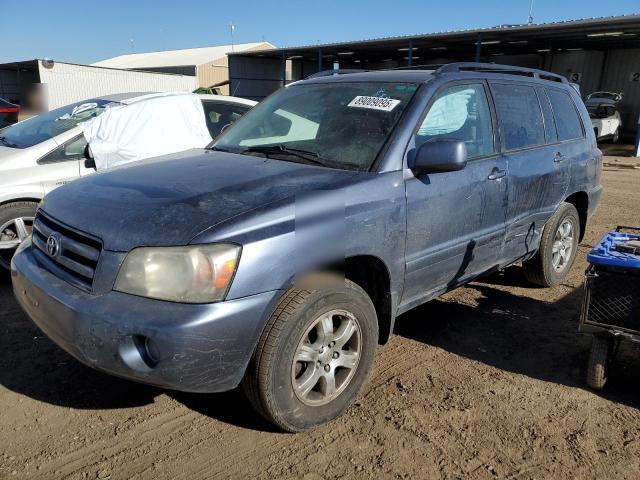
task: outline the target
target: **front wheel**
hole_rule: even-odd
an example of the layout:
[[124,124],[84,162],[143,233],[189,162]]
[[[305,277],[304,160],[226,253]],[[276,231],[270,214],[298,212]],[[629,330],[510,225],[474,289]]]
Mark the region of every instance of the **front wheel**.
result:
[[0,268],[9,269],[11,260],[16,249],[31,233],[33,221],[37,208],[37,204],[33,202],[15,202],[0,206]]
[[333,420],[340,415],[352,404],[368,377],[373,361],[378,338],[378,327],[375,309],[367,294],[356,284],[348,280],[328,282],[324,281],[302,285],[287,292],[269,320],[243,380],[244,390],[253,406],[268,420],[286,431],[297,432],[309,430]]
[[567,276],[575,259],[580,235],[580,222],[578,213],[574,205],[567,203],[562,203],[558,209],[547,222],[544,228],[538,250],[532,258],[523,262],[524,276],[531,282],[544,287],[552,287],[561,283]]

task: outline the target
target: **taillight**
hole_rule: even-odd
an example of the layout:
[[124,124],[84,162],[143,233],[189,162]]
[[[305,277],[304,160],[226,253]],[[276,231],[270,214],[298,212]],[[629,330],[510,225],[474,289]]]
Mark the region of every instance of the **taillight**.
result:
[[21,107],[0,107],[0,113],[15,113],[19,112],[20,108]]

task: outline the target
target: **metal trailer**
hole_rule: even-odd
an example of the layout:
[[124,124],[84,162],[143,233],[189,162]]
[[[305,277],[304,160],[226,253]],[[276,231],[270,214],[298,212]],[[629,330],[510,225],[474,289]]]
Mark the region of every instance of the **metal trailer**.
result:
[[600,390],[606,385],[607,373],[618,351],[620,343],[624,339],[640,344],[640,227],[632,227],[618,226],[615,231],[607,233],[587,256],[589,266],[585,275],[585,292],[579,330],[593,334],[587,374],[587,383],[592,389]]

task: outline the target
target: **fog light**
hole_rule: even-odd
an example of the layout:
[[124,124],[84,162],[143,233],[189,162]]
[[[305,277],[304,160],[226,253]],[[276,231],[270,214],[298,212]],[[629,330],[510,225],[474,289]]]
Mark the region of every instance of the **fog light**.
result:
[[119,354],[124,363],[132,369],[141,372],[147,372],[154,368],[158,363],[159,355],[157,348],[148,336],[140,335],[133,335],[124,339],[119,348]]

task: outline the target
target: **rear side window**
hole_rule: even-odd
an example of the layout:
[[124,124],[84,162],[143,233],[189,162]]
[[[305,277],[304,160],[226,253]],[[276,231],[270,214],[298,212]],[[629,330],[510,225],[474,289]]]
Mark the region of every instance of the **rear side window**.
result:
[[523,85],[492,84],[492,89],[503,138],[504,145],[506,150],[513,150],[545,144],[544,124],[541,109],[535,89],[531,86]]
[[583,131],[581,122],[575,106],[569,94],[560,90],[552,89],[546,89],[552,106],[557,130],[558,140],[562,141],[575,139],[583,137]]

